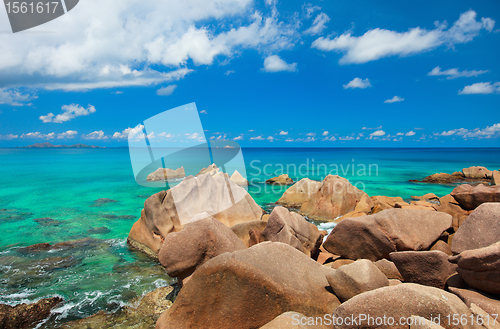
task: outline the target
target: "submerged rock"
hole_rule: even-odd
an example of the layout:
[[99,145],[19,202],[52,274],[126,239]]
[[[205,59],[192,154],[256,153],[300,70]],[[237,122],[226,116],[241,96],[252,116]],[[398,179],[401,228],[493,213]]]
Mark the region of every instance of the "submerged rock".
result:
[[328,284],[325,275],[334,271],[321,265],[289,245],[277,242],[264,242],[244,250],[219,255],[198,268],[191,278],[181,290],[173,306],[161,316],[156,325],[156,329],[185,328],[201,329],[205,328],[234,329],[259,328],[286,311],[296,311],[308,316],[322,316],[341,304],[336,296],[327,290]]
[[99,207],[109,203],[114,203],[118,201],[107,198],[100,198],[96,200],[95,200],[93,204],[91,207]]
[[37,302],[29,304],[21,304],[14,306],[0,304],[0,328],[5,329],[21,329],[34,328],[39,323],[50,316],[50,311],[58,304],[62,302],[62,298],[59,297],[43,298]]
[[101,311],[87,318],[66,323],[60,327],[64,329],[126,329],[130,328],[145,329],[154,328],[156,322],[160,315],[172,305],[172,301],[168,299],[169,295],[173,292],[173,288],[170,286],[159,288],[133,301],[132,304],[138,306],[126,306],[120,311],[111,314]]

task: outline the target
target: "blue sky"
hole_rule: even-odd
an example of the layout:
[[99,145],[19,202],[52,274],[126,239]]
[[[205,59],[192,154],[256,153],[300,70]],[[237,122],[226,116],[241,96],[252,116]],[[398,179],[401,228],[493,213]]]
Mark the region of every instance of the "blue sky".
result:
[[126,146],[129,131],[145,120],[168,109],[195,102],[198,109],[206,138],[235,140],[243,146],[264,147],[380,147],[500,146],[500,22],[500,3],[496,1],[422,1],[417,3],[402,1],[285,1],[218,0],[214,1],[124,1],[108,3],[96,0],[83,0],[70,12],[50,23],[12,35],[5,10],[0,11],[0,146],[19,146],[48,141],[57,144],[83,143],[106,146]]

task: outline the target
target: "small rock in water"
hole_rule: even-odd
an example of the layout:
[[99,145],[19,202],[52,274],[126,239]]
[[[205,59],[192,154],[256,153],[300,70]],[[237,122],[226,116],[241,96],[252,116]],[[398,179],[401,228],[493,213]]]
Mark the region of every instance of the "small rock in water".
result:
[[14,306],[0,304],[0,322],[1,328],[33,328],[40,322],[49,316],[51,309],[61,302],[62,302],[62,298],[58,297],[53,297],[51,298],[44,298],[35,303],[29,304],[21,304]]
[[101,216],[104,218],[111,219],[135,219],[136,217],[137,216],[129,215],[120,215],[120,216],[112,214],[106,214]]
[[112,199],[106,198],[100,198],[96,200],[95,200],[93,205],[90,206],[93,207],[98,207],[104,205],[108,203],[113,203],[118,201]]
[[89,229],[87,232],[90,234],[106,234],[110,232],[112,232],[106,227],[96,227],[98,228]]

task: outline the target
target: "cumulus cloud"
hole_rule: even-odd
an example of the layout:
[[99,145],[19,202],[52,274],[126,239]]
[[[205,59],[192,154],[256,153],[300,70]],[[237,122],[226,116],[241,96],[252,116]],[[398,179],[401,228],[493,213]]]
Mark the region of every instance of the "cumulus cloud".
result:
[[326,137],[321,140],[325,141],[335,141],[338,139],[334,136],[330,136],[332,137]]
[[199,112],[202,114],[208,114],[206,110],[203,110]]
[[441,136],[460,136],[465,139],[470,138],[476,138],[480,139],[485,138],[496,138],[500,137],[500,122],[491,126],[487,126],[486,128],[480,129],[482,128],[477,128],[470,130],[466,128],[460,128],[447,131],[444,131],[440,133],[434,133],[434,135]]
[[322,134],[323,136],[327,136],[329,133],[329,132],[325,130]]
[[473,94],[485,94],[500,93],[500,82],[493,83],[489,82],[482,82],[466,86],[461,90],[459,92],[460,95]]
[[54,132],[45,134],[38,132],[32,132],[28,133],[22,134],[20,138],[31,139],[53,139],[56,135]]
[[490,18],[483,18],[476,20],[477,15],[475,11],[470,10],[460,15],[461,16],[448,30],[446,22],[442,23],[436,22],[436,28],[432,30],[428,30],[417,27],[409,29],[407,32],[400,32],[377,28],[368,31],[361,36],[353,36],[351,32],[347,32],[332,39],[321,37],[313,42],[312,47],[324,51],[336,51],[344,54],[339,61],[340,64],[358,64],[376,60],[386,57],[393,56],[407,56],[431,50],[443,45],[448,45],[450,48],[457,44],[469,42],[483,30],[491,32],[496,22]]
[[288,135],[288,132],[286,131],[280,131],[279,135]]
[[353,89],[357,88],[364,89],[372,86],[368,78],[364,79],[363,79],[356,77],[346,85],[343,85],[343,88],[346,89],[352,88]]
[[83,139],[90,140],[99,140],[108,139],[109,137],[110,136],[106,136],[104,132],[101,130],[97,131],[95,131],[88,134],[82,134],[81,138]]
[[276,139],[272,136],[268,136],[270,137],[267,137],[267,140],[271,141],[271,142],[275,140]]
[[329,16],[324,13],[321,13],[317,15],[310,28],[308,28],[305,32],[304,30],[304,34],[312,35],[316,35],[321,34],[326,27],[326,22],[327,24],[330,20]]
[[377,127],[372,128],[366,127],[362,127],[362,130],[377,130],[382,128],[382,126]]
[[224,73],[226,76],[227,76],[236,72],[233,70],[229,70]]
[[307,19],[311,18],[313,13],[318,10],[321,10],[321,7],[313,5],[314,4],[308,3],[306,4],[304,4],[302,8],[304,14]]
[[297,71],[297,63],[288,64],[277,55],[273,55],[265,58],[264,63],[264,67],[262,70],[266,72],[279,72],[284,71],[293,72]]
[[[77,90],[133,86],[149,86],[180,79],[193,70],[191,66],[212,65],[217,56],[229,58],[240,55],[244,49],[254,49],[263,54],[276,53],[284,49],[291,49],[299,37],[297,17],[284,22],[274,6],[256,12],[252,0],[188,0],[173,4],[169,1],[145,1],[124,0],[106,3],[98,0],[87,0],[79,3],[77,10],[45,24],[42,29],[59,33],[35,34],[26,34],[20,39],[17,34],[0,34],[0,75],[2,79],[1,87],[28,86],[50,89]],[[0,30],[9,30],[8,20],[1,20]],[[215,20],[220,28],[215,29],[210,25]]]
[[265,139],[261,136],[257,136],[255,137],[251,137],[250,140],[263,140]]
[[243,140],[243,136],[241,135],[239,136],[238,136],[234,138],[233,139],[233,140],[238,141],[239,140]]
[[392,98],[384,101],[384,103],[391,103],[400,102],[404,101],[404,98],[401,98],[397,96],[395,96]]
[[163,87],[157,90],[156,93],[159,96],[168,96],[172,94],[177,87],[177,85],[170,85],[166,87]]
[[454,68],[443,71],[440,70],[442,69],[438,66],[426,75],[431,76],[446,76],[448,80],[449,79],[453,79],[461,77],[476,77],[482,74],[489,72],[488,70],[474,70],[470,71],[466,70],[460,72],[458,68]]
[[4,135],[0,135],[0,140],[9,140],[16,139],[20,136],[19,135],[11,134],[8,134]]
[[63,123],[80,116],[86,116],[97,111],[94,106],[89,104],[86,109],[78,104],[71,104],[69,105],[63,105],[62,108],[63,112],[61,114],[55,115],[53,113],[49,113],[46,115],[38,117],[45,123]]
[[416,133],[414,131],[410,131],[406,133],[405,136],[414,136]]
[[355,137],[351,136],[346,136],[342,137],[339,137],[339,140],[342,141],[350,141],[355,139]]
[[18,89],[11,89],[9,90],[4,88],[0,88],[0,104],[4,104],[16,106],[31,105],[30,101],[37,98],[37,96],[33,94],[25,93],[20,92]]
[[77,131],[72,130],[68,130],[68,131],[61,133],[60,132],[57,136],[58,139],[71,139],[75,137],[78,133]]
[[385,135],[386,133],[386,132],[382,130],[378,130],[370,134],[371,137],[380,137]]

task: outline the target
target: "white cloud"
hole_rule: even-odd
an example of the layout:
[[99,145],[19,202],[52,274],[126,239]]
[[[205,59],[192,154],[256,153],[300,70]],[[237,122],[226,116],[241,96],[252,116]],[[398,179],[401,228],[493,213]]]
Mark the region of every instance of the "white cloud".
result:
[[338,139],[334,136],[330,136],[332,137],[326,137],[323,139],[321,140],[326,141],[335,141]]
[[375,130],[382,129],[382,126],[377,127],[371,128],[366,127],[362,127],[362,130]]
[[[0,34],[0,71],[3,87],[30,86],[41,88],[71,90],[153,85],[178,80],[190,72],[193,65],[211,65],[218,56],[229,58],[240,55],[244,49],[254,49],[263,54],[276,53],[284,49],[291,49],[300,36],[298,18],[293,17],[288,21],[282,21],[274,5],[260,12],[255,10],[253,0],[188,0],[180,2],[122,0],[104,3],[98,0],[87,0],[79,3],[78,8],[72,12],[48,23],[32,32],[57,31],[57,33],[25,33],[21,39],[17,34]],[[0,30],[10,30],[8,20],[0,20]],[[213,28],[212,22],[216,23],[219,28]]]
[[97,111],[94,106],[89,104],[86,109],[78,104],[71,104],[69,105],[63,105],[62,108],[63,112],[61,114],[55,115],[53,113],[49,113],[44,116],[40,116],[39,119],[46,123],[51,123],[49,122],[58,123],[63,123],[80,116],[86,116]]
[[5,135],[0,135],[0,140],[9,140],[16,139],[20,136],[19,135],[9,134]]
[[339,140],[342,141],[348,141],[356,139],[352,136],[346,136],[344,137],[339,137]]
[[263,140],[265,139],[261,136],[257,136],[255,137],[251,137],[250,140]]
[[267,137],[267,140],[271,141],[271,142],[275,140],[275,138],[271,136]]
[[97,131],[95,131],[88,134],[82,134],[81,138],[83,139],[90,140],[99,140],[108,139],[109,137],[110,136],[106,136],[104,132],[101,130]]
[[371,84],[368,78],[364,79],[359,79],[361,78],[356,77],[346,85],[343,85],[343,88],[346,89],[350,88],[354,89],[357,88],[364,89],[368,87],[371,87]]
[[68,131],[61,133],[60,132],[57,136],[58,139],[71,139],[75,137],[78,133],[77,131],[72,130],[68,130]]
[[55,137],[55,133],[54,132],[46,134],[43,134],[39,132],[29,132],[31,133],[22,134],[20,138],[33,139],[52,139]]
[[401,98],[397,96],[395,96],[391,99],[385,100],[384,103],[391,103],[400,102],[404,101],[404,98]]
[[406,133],[405,136],[414,136],[416,133],[414,131],[410,131]]
[[202,114],[208,114],[206,110],[203,110],[199,112]]
[[[29,102],[32,100],[37,98],[37,96],[33,94],[24,94],[18,90],[16,89],[10,89],[0,88],[0,104],[4,104],[16,106],[31,105]],[[0,48],[1,50],[1,45]],[[1,53],[0,56],[1,58]]]
[[327,136],[329,133],[329,132],[325,130],[322,134],[323,136]]
[[288,132],[286,131],[280,131],[279,135],[288,135]]
[[483,18],[479,21],[475,20],[477,15],[472,9],[460,15],[459,19],[450,28],[446,30],[446,22],[442,24],[437,23],[435,29],[431,30],[422,29],[419,27],[409,29],[407,32],[399,32],[377,28],[367,31],[363,36],[353,36],[351,32],[347,32],[333,39],[321,37],[313,42],[312,47],[324,51],[334,51],[341,52],[345,55],[339,60],[339,64],[364,63],[386,57],[393,56],[407,56],[431,50],[445,44],[452,48],[455,44],[465,43],[470,41],[475,37],[484,29],[491,32],[496,22],[490,18]]
[[159,96],[168,96],[172,94],[177,87],[177,85],[170,85],[166,87],[163,87],[157,90],[156,93]]
[[304,4],[302,8],[304,14],[306,18],[311,18],[313,13],[318,10],[321,10],[321,7],[312,5],[311,3],[306,3],[308,4]]
[[370,134],[371,137],[378,137],[383,136],[387,133],[386,132],[382,130],[378,130]]
[[241,135],[239,136],[238,136],[234,138],[233,139],[233,140],[238,141],[239,140],[243,140],[243,136]]
[[461,71],[460,72],[458,68],[454,68],[443,71],[440,70],[442,69],[438,66],[426,75],[431,76],[447,76],[447,79],[453,79],[461,77],[476,77],[482,74],[489,72],[488,70],[481,70],[477,71],[477,70],[468,71],[468,70]]
[[496,138],[500,137],[500,122],[491,126],[487,126],[487,127],[483,129],[477,128],[471,130],[464,128],[460,128],[442,132],[443,133],[434,133],[434,135],[441,136],[454,136],[454,135],[463,137],[464,139],[471,138],[476,138],[480,139],[485,138]]
[[311,133],[307,133],[306,136],[314,136],[317,134],[312,132]]
[[293,72],[297,71],[297,63],[295,63],[289,64],[284,61],[277,55],[273,55],[265,58],[264,63],[264,67],[262,70],[266,72],[279,72],[284,71]]
[[249,132],[253,132],[255,130],[251,129],[250,128]]
[[330,20],[329,16],[324,13],[319,13],[321,14],[318,14],[313,22],[312,26],[303,33],[305,34],[312,35],[316,35],[321,34],[326,27],[326,22],[327,24]]
[[224,73],[226,76],[227,76],[236,72],[233,70],[229,70]]
[[463,95],[470,94],[485,94],[500,93],[500,82],[493,83],[489,82],[482,82],[466,86],[461,90],[460,89],[459,94]]
[[307,137],[307,138],[302,141],[305,142],[311,142],[316,141],[316,138],[312,137]]

